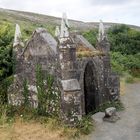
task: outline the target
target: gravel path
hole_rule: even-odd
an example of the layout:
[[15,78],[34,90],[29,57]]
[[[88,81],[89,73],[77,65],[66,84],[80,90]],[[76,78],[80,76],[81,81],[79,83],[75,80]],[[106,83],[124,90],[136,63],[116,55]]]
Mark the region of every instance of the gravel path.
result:
[[121,99],[125,107],[125,110],[119,113],[121,119],[116,122],[117,123],[112,123],[97,121],[96,124],[96,128],[94,132],[88,137],[90,137],[89,140],[140,140],[140,83],[135,83],[137,84],[128,84],[127,86],[125,95],[121,97]]

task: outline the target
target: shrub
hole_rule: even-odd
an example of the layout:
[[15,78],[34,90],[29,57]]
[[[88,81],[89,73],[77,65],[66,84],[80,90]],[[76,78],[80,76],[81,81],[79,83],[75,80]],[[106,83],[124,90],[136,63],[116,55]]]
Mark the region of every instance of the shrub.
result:
[[7,77],[11,75],[13,71],[12,70],[13,63],[12,54],[12,42],[14,33],[13,32],[12,27],[11,29],[12,25],[10,24],[3,24],[2,26],[1,24],[0,31],[0,81],[4,80]]
[[8,77],[2,81],[0,81],[0,105],[6,104],[8,101],[7,93],[8,87],[12,84],[13,80],[13,76],[10,76]]
[[40,65],[37,65],[36,70],[36,85],[38,93],[37,92],[38,100],[38,114],[41,115],[46,115],[44,116],[48,115],[50,116],[54,115],[57,116],[59,111],[59,104],[60,96],[59,91],[55,83],[54,82],[54,77],[51,75],[47,73],[46,76],[46,78],[44,78],[41,67]]
[[95,48],[97,41],[97,37],[98,33],[97,29],[95,29],[93,30],[87,31],[83,33],[83,35]]
[[23,91],[24,103],[24,107],[27,107],[28,108],[30,103],[29,102],[29,95],[28,84],[27,79],[24,79],[23,84]]
[[[138,54],[134,55],[123,55],[119,52],[111,52],[111,62],[113,70],[117,72],[122,75],[123,75],[123,73],[127,72],[128,74],[128,72],[133,75],[135,75],[136,72],[139,71],[140,67],[140,61],[139,56],[136,55]],[[137,75],[138,77],[138,74]]]
[[112,48],[111,46],[111,51],[116,52],[121,52],[121,54],[131,55],[138,54],[136,53],[140,52],[140,32],[130,28],[126,25],[114,25],[116,26],[112,26],[108,31],[108,34],[109,40],[111,44]]
[[77,127],[79,130],[81,134],[85,134],[86,135],[90,134],[94,127],[93,124],[94,124],[92,119],[90,115],[86,115],[88,116],[85,116],[81,119],[83,120],[78,121],[77,126]]
[[0,109],[1,109],[0,114],[0,125],[4,125],[7,121],[7,113],[6,115],[7,111],[6,113],[7,109],[6,111],[6,106],[1,106]]
[[105,102],[104,104],[100,105],[100,106],[96,111],[95,109],[95,113],[98,112],[104,112],[106,108],[113,107],[115,107],[117,110],[118,111],[124,110],[124,107],[121,101],[119,100],[117,101]]
[[[121,75],[126,72],[129,73],[134,76],[140,77],[140,54],[139,56],[140,48],[140,31],[138,31],[134,29],[129,28],[127,25],[117,25],[110,27],[107,32],[109,41],[111,45],[111,56],[112,60],[111,62],[113,70],[114,71],[118,72]],[[92,30],[88,31],[83,33],[83,34],[86,39],[93,45],[96,46],[97,40],[97,30]],[[81,55],[80,56],[81,58]]]
[[133,83],[134,81],[134,77],[132,75],[128,74],[125,76],[125,82],[128,83]]

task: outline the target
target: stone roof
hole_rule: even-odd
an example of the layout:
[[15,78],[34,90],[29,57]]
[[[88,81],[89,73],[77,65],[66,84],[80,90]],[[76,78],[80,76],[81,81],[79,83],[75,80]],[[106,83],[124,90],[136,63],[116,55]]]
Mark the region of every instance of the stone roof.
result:
[[42,28],[38,28],[34,31],[38,34],[40,34],[40,35],[44,40],[45,41],[46,41],[54,52],[57,53],[57,42],[56,41],[50,33],[48,33],[46,29]]
[[29,39],[29,40],[24,51],[24,53],[29,50],[32,55],[53,55],[57,54],[57,43],[56,41],[50,33],[48,33],[46,29],[42,28],[37,28],[32,35],[31,39]]
[[90,49],[91,50],[95,51],[97,49],[93,48],[95,47],[93,46],[81,35],[76,35],[76,39],[77,43],[83,44],[84,46],[85,47]]

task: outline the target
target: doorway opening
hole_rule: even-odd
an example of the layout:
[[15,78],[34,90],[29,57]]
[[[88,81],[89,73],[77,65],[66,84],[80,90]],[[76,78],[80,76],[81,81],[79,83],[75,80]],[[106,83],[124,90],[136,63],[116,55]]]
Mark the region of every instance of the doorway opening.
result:
[[94,112],[96,108],[96,97],[97,93],[96,86],[97,85],[96,82],[95,78],[96,74],[95,76],[94,66],[92,62],[88,62],[85,69],[84,76],[84,87],[85,103],[85,113],[88,114]]

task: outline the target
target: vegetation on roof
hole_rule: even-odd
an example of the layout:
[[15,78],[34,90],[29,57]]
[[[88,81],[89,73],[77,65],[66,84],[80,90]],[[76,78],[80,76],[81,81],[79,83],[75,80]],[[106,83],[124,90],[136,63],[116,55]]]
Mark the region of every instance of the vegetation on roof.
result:
[[[123,74],[127,73],[135,77],[140,77],[140,31],[133,29],[126,25],[116,25],[114,26],[113,26],[107,31],[108,39],[111,45],[111,53],[110,51],[111,57],[111,62],[113,71],[115,71],[119,73],[121,75],[125,75]],[[97,31],[95,30],[91,30],[83,33],[84,37],[92,44],[95,46],[97,39]]]
[[84,46],[78,46],[77,50],[76,51],[76,55],[78,58],[89,57],[100,56],[104,55],[104,53],[100,51],[96,50],[91,50],[91,49]]

